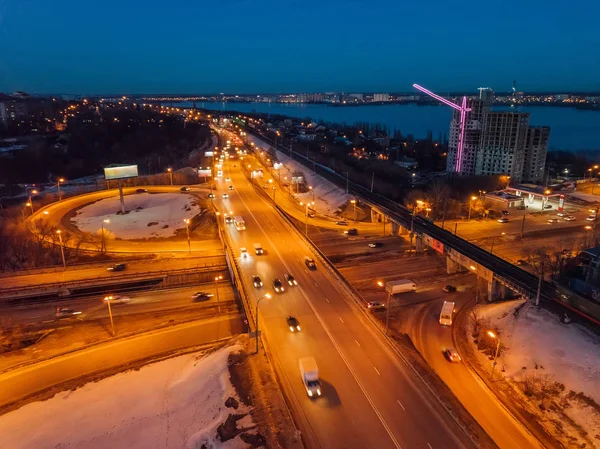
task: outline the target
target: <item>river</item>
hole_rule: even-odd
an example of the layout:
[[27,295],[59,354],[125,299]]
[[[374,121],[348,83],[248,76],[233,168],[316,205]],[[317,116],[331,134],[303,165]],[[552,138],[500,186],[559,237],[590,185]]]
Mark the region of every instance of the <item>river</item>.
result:
[[[299,118],[308,118],[330,122],[352,124],[360,122],[377,123],[387,125],[391,131],[398,130],[404,135],[412,134],[417,139],[426,137],[429,130],[436,140],[441,133],[448,134],[451,115],[451,108],[444,106],[418,106],[414,104],[403,104],[336,107],[322,104],[240,103],[231,102],[225,103],[205,103],[197,102],[196,107],[214,110],[233,110],[245,113],[257,112],[262,113],[279,114]],[[582,110],[566,107],[531,106],[518,108],[520,112],[530,112],[530,124],[536,126],[547,126],[551,127],[549,145],[549,149],[559,149],[572,151],[585,150],[600,150],[600,111]],[[179,107],[192,107],[190,102],[172,103]]]

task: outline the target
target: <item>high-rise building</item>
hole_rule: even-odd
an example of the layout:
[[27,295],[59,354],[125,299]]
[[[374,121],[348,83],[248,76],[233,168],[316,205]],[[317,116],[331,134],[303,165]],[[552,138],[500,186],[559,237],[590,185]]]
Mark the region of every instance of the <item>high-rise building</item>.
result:
[[[549,127],[534,128],[529,126],[529,114],[509,111],[491,111],[495,93],[489,88],[479,88],[479,98],[468,99],[467,107],[471,109],[466,115],[465,130],[465,139],[460,167],[460,175],[509,175],[513,181],[538,181],[543,178],[549,133]],[[460,112],[454,109],[450,127],[449,146],[447,158],[447,172],[456,172],[456,161],[460,130]]]
[[385,102],[389,101],[389,94],[387,93],[375,93],[373,99],[374,102]]
[[525,156],[525,161],[523,173],[523,179],[527,181],[536,182],[544,181],[545,167],[550,129],[549,127],[529,127],[527,135],[527,144]]

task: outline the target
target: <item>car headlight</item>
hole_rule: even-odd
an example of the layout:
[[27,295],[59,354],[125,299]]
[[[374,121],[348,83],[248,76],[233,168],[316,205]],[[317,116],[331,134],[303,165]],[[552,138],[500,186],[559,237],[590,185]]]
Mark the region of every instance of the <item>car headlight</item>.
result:
[[299,331],[301,330],[300,325],[297,326],[297,327],[298,332]]
[[319,389],[317,389],[317,394],[320,395],[321,395],[321,390]]
[[308,394],[311,398],[313,395],[313,394],[311,390],[308,390]]
[[290,328],[290,331],[294,332],[294,327],[292,326],[288,327]]

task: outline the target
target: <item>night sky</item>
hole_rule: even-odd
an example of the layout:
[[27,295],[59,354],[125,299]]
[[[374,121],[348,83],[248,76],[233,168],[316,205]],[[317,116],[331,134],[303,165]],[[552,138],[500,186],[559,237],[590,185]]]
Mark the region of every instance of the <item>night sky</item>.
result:
[[451,1],[445,0],[294,1],[248,0],[111,0],[93,1],[71,0],[0,0],[0,92],[26,91],[33,93],[253,93],[339,91],[372,91],[409,92],[414,81],[436,91],[473,91],[482,85],[506,92],[516,78],[518,89],[533,91],[555,90],[600,91],[600,34],[596,20],[600,15],[600,0],[577,0],[566,3],[553,0]]

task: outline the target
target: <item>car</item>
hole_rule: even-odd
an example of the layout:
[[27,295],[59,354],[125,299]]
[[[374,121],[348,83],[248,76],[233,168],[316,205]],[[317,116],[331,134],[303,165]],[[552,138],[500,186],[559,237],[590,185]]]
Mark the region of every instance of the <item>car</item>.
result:
[[131,298],[127,296],[113,295],[107,295],[109,296],[105,296],[103,300],[105,303],[109,302],[112,304],[123,304],[127,303],[131,301]]
[[557,218],[551,218],[546,221],[549,223],[555,223],[559,221],[559,219]]
[[588,221],[592,221],[590,222],[596,221],[596,216],[590,216],[586,217],[587,222]]
[[371,301],[367,303],[367,305],[368,309],[373,311],[380,310],[385,310],[386,306],[382,303],[377,301]]
[[74,316],[80,315],[82,312],[67,308],[59,307],[56,308],[55,316],[57,319],[66,318],[70,318]]
[[567,215],[566,212],[558,212],[557,215],[559,217],[563,217]]
[[226,179],[226,182],[230,182],[230,178],[228,176]]
[[590,209],[587,211],[591,214],[596,215],[597,213],[597,209]]
[[212,193],[209,193],[207,196],[207,197],[212,199],[217,197],[216,196],[216,195]]
[[344,232],[344,233],[350,236],[350,235],[355,236],[353,235],[358,235],[358,230],[356,228],[352,228],[345,231]]
[[237,166],[237,164],[233,164],[233,167],[236,168]]
[[311,211],[310,210],[307,214],[308,217],[310,218],[314,218],[315,216],[315,212]]
[[444,350],[444,355],[447,359],[449,361],[453,363],[457,363],[461,361],[461,358],[456,349],[452,348],[448,348]]
[[334,224],[342,226],[346,226],[348,225],[347,221],[343,220],[341,221],[336,221],[336,223]]
[[263,286],[263,283],[259,275],[252,275],[252,281],[255,288],[259,288]]
[[301,328],[297,319],[293,316],[287,316],[286,319],[289,328],[291,332],[301,331]]
[[148,192],[148,190],[144,188],[137,188],[135,192],[139,194],[139,193],[143,193]]
[[286,273],[284,276],[285,279],[290,286],[298,285],[298,284],[293,275],[289,273]]
[[234,190],[234,187],[231,185],[229,185],[228,189],[230,190]]
[[552,209],[553,207],[552,205],[548,204],[546,206],[545,204],[543,208],[546,209]]
[[124,271],[126,268],[126,264],[124,263],[117,263],[119,264],[115,264],[110,267],[107,268],[107,271],[115,272],[120,271]]
[[180,191],[184,192],[189,191],[190,191],[190,188],[186,186],[182,187],[181,186]]
[[276,278],[273,282],[273,287],[276,293],[284,292],[284,288],[283,283],[279,280],[281,279]]
[[306,255],[304,262],[305,260],[305,264],[310,270],[314,270],[313,271],[317,269],[315,261],[311,258],[307,256]]
[[222,196],[223,199],[228,199],[229,197],[227,193],[223,193]]
[[509,211],[507,210],[503,210],[500,212],[504,215],[509,215]]
[[570,216],[565,216],[563,219],[566,221],[572,221],[576,220],[576,217],[574,216],[568,215]]
[[503,217],[497,220],[500,223],[505,223],[509,222],[509,219],[507,217]]
[[383,243],[379,242],[372,242],[368,244],[368,247],[373,248],[379,248],[383,246]]
[[452,285],[446,285],[442,290],[447,293],[456,292],[456,287]]
[[227,216],[226,218],[225,216],[225,223],[228,224],[232,224],[233,222],[233,218],[231,216]]
[[248,253],[246,248],[241,246],[240,251],[241,258],[248,258]]
[[212,293],[205,292],[203,291],[202,291],[194,293],[191,297],[191,299],[196,302],[209,300],[210,298],[214,296]]

